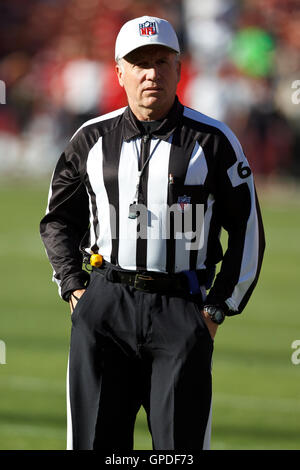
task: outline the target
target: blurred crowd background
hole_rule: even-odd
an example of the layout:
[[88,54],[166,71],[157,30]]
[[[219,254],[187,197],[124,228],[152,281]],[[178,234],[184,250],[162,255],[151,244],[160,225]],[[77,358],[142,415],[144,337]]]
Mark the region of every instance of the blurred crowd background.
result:
[[74,0],[0,0],[0,77],[6,88],[5,104],[0,104],[0,174],[11,176],[41,176],[52,171],[56,161],[67,142],[78,127],[88,119],[126,105],[126,98],[116,79],[114,68],[114,42],[120,26],[131,18],[147,14],[168,19],[176,29],[181,43],[183,69],[178,94],[183,103],[228,124],[238,136],[255,173],[263,179],[269,180],[283,176],[300,178],[300,93],[294,88],[300,80],[300,5],[299,0]]

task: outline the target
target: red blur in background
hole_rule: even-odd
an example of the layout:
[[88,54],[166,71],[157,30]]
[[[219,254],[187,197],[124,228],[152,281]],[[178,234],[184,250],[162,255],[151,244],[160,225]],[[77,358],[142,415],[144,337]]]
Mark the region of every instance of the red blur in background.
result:
[[127,104],[123,89],[119,86],[115,72],[114,53],[115,38],[122,24],[132,18],[145,15],[163,17],[172,23],[178,35],[182,51],[182,75],[177,94],[183,103],[228,124],[237,135],[255,173],[265,179],[285,175],[300,177],[300,99],[292,100],[293,86],[300,78],[300,13],[299,2],[294,0],[246,0],[242,2],[231,0],[212,0],[206,3],[195,0],[53,0],[12,0],[0,4],[0,78],[5,84],[6,103],[0,105],[0,172],[6,174],[38,175],[51,171],[59,155],[74,132],[87,119],[112,111]]

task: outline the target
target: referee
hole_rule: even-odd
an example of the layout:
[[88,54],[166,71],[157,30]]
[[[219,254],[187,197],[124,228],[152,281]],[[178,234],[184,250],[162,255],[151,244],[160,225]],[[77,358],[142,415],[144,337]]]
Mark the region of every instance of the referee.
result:
[[[217,328],[225,319],[243,311],[258,280],[264,249],[264,233],[251,170],[237,138],[226,125],[180,103],[175,93],[180,79],[180,51],[177,37],[171,25],[163,19],[144,16],[125,23],[117,36],[115,51],[116,71],[120,86],[125,88],[129,106],[85,122],[72,138],[57,164],[51,182],[47,211],[40,225],[40,231],[62,299],[70,303],[72,324],[67,380],[68,449],[132,450],[135,419],[140,406],[145,407],[154,450],[195,450],[209,449],[211,418],[211,366],[214,338]],[[223,227],[228,233],[228,245],[223,255],[219,239]],[[91,267],[89,272],[83,268],[83,258]],[[221,262],[219,274],[215,277],[215,267]]]

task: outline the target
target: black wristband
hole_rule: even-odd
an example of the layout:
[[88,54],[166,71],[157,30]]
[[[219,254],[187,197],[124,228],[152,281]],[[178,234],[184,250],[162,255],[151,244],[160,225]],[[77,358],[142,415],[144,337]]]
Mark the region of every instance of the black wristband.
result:
[[71,301],[70,300],[71,295],[73,291],[69,291],[64,294],[63,299],[67,302]]
[[73,291],[70,296],[71,298],[71,296],[75,298],[76,301],[80,300],[79,299],[76,295],[75,297],[74,291]]

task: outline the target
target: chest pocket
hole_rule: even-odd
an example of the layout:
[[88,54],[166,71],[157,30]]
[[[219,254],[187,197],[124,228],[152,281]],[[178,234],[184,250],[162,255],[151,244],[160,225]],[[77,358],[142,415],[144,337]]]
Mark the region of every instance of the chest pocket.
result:
[[193,249],[199,248],[200,238],[202,231],[204,219],[204,215],[207,207],[208,189],[202,185],[186,185],[175,183],[169,185],[169,198],[171,237],[178,238],[179,234],[185,233],[184,238],[188,238],[192,242],[198,242],[193,245]]
[[172,205],[177,204],[184,210],[185,205],[187,210],[189,205],[192,207],[198,204],[202,204],[206,205],[209,192],[207,188],[203,185],[185,185],[177,183],[169,184],[169,191],[168,200],[169,206],[174,206]]

